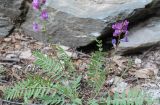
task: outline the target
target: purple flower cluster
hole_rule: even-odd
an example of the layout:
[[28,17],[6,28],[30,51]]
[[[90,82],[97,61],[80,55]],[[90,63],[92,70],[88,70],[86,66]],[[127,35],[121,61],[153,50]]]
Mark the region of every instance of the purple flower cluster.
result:
[[38,10],[39,10],[42,4],[43,6],[46,2],[46,0],[33,0],[32,4],[33,8],[33,9]]
[[[46,3],[46,0],[33,0],[32,5],[33,9],[35,10],[39,10],[41,12],[40,16],[42,20],[47,20],[48,18],[48,14],[47,10],[43,9],[45,10],[40,9],[42,8],[40,7]],[[33,25],[33,29],[36,33],[37,32],[40,30],[40,26],[36,23],[34,21]]]
[[[112,39],[112,43],[114,46],[114,47],[118,46],[116,45],[119,44],[120,41],[128,42],[128,27],[129,23],[126,19],[125,21],[119,22],[112,25],[112,29],[114,29],[113,37],[115,38]],[[123,34],[123,39],[121,39],[121,38]],[[117,39],[119,40],[116,40]]]

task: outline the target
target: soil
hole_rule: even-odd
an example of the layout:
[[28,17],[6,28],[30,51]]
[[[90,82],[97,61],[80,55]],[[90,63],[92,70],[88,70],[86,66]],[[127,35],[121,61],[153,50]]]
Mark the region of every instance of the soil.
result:
[[[152,95],[153,98],[160,99],[160,69],[159,71],[160,65],[160,47],[158,46],[153,47],[155,48],[149,49],[142,54],[138,55],[124,56],[112,55],[114,56],[106,56],[105,58],[107,62],[106,63],[105,68],[110,71],[106,75],[107,78],[102,90],[101,90],[99,94],[96,98],[98,99],[103,96],[105,96],[108,94],[114,94],[115,91],[119,91],[113,86],[116,85],[112,80],[116,81],[116,78],[119,78],[117,83],[122,83],[127,84],[127,87],[121,87],[123,91],[123,89],[127,91],[128,87],[130,89],[132,88],[139,87]],[[13,102],[4,100],[3,97],[3,90],[7,87],[18,81],[20,81],[26,78],[27,72],[33,71],[31,72],[36,73],[41,73],[40,70],[33,66],[33,57],[30,53],[36,50],[40,50],[45,53],[54,56],[55,52],[55,49],[48,44],[45,44],[36,40],[33,38],[23,34],[23,33],[19,31],[15,31],[13,34],[8,37],[0,39],[0,65],[4,67],[4,72],[0,73],[0,98],[1,96],[0,104],[3,105],[16,105],[21,103],[21,101],[20,100]],[[76,66],[77,72],[83,75],[83,80],[82,78],[79,91],[80,93],[80,97],[82,97],[85,101],[82,103],[86,103],[86,102],[90,97],[93,94],[92,89],[85,81],[86,78],[87,80],[86,73],[87,65],[90,61],[90,55],[85,54],[81,52],[77,52],[75,53],[79,56],[73,57],[73,61]],[[137,75],[135,73],[139,70],[144,70],[142,69],[152,70],[146,74],[142,74],[145,72],[140,72],[142,76],[143,77],[135,76]],[[72,51],[74,50],[69,50]]]

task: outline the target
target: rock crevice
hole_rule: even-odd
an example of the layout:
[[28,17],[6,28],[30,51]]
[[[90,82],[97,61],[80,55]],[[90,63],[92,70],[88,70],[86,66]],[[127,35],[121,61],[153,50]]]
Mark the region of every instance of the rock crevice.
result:
[[27,8],[25,2],[27,1],[25,0],[0,0],[0,37],[4,37],[8,35],[13,31],[17,24],[21,24],[24,20],[24,18],[27,12]]

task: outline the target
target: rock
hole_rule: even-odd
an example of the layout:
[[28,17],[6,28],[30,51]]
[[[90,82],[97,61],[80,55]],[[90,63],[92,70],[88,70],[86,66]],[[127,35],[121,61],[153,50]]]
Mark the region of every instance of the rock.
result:
[[21,45],[19,44],[15,44],[14,48],[15,46],[15,49],[20,49],[21,47]]
[[19,65],[13,65],[13,68],[16,69],[21,70],[23,68]]
[[146,79],[149,78],[155,78],[156,77],[158,73],[158,69],[152,68],[146,68],[138,70],[134,73],[135,77],[140,78]]
[[22,11],[20,10],[22,6],[23,0],[0,0],[0,13],[2,13],[6,16],[12,18],[14,18],[20,15]]
[[[149,94],[151,98],[154,98],[152,99],[159,100],[160,98],[160,87],[159,89],[160,85],[160,79],[156,79],[156,80],[146,82],[146,83],[141,85],[143,90],[145,91],[145,93]],[[156,102],[158,103],[153,105],[159,105],[160,105],[160,104],[158,104],[160,102],[158,101]]]
[[142,63],[142,60],[138,58],[136,58],[134,62],[137,67],[141,67]]
[[17,33],[15,33],[15,39],[20,40],[21,40],[21,36]]
[[[41,23],[41,19],[40,21],[36,21],[37,17],[36,13],[31,9],[30,9],[28,13],[26,22],[22,25],[24,32],[28,35],[34,36],[37,40],[46,41],[48,37],[52,43],[59,43],[66,46],[75,47],[85,46],[91,43],[95,37],[97,37],[103,34],[104,35],[108,38],[110,38],[111,34],[110,35],[105,32],[106,30],[109,34],[111,32],[108,28],[108,26],[110,30],[111,23],[128,18],[132,19],[133,20],[131,21],[136,22],[151,14],[152,14],[156,11],[152,11],[148,12],[148,8],[144,11],[146,5],[150,3],[155,0],[99,0],[67,0],[47,0],[46,6],[49,13],[49,17],[47,24],[47,29],[48,35],[44,35],[43,33],[37,33],[33,31],[32,26],[34,20],[39,23]],[[137,11],[139,10],[144,10],[142,11]],[[138,14],[138,19],[137,17]]]
[[142,60],[138,58],[135,59],[135,64],[137,65],[142,63]]
[[77,53],[73,51],[69,51],[69,47],[60,45],[59,47],[62,49],[63,49],[64,52],[68,57],[77,58]]
[[117,52],[124,54],[133,53],[140,52],[144,50],[145,50],[145,48],[152,46],[159,43],[160,41],[160,17],[155,17],[148,20],[147,21],[142,23],[130,30],[129,38],[129,42],[123,42],[120,44],[119,51]]
[[24,1],[25,0],[0,0],[0,37],[4,37],[10,34],[15,26],[14,20],[15,21],[19,19],[21,14],[23,10],[22,8],[21,8]]
[[5,43],[6,42],[10,42],[11,40],[11,38],[4,38]]
[[126,90],[127,90],[128,87],[129,89],[129,85],[126,83],[124,81],[121,77],[116,77],[118,76],[115,77],[108,82],[112,82],[113,80],[113,86],[115,86],[111,88],[111,90],[113,93],[118,92],[118,93],[122,93]]
[[22,51],[19,57],[21,59],[31,59],[32,53],[30,49],[29,49],[25,51]]
[[4,37],[4,36],[8,35],[13,28],[14,27],[9,18],[10,17],[4,17],[1,13],[0,16],[0,37]]
[[124,64],[127,60],[126,59],[122,59],[122,56],[114,56],[112,59],[114,63],[117,63],[115,64],[119,66],[118,67],[122,69],[127,68],[125,64]]
[[19,57],[15,54],[7,54],[6,57],[8,59],[17,58]]

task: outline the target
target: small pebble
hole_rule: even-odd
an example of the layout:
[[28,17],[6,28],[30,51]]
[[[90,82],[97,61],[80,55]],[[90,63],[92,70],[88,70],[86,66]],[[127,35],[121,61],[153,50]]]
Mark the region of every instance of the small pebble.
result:
[[142,63],[141,59],[137,58],[136,57],[135,62],[136,66],[137,64],[141,64]]

